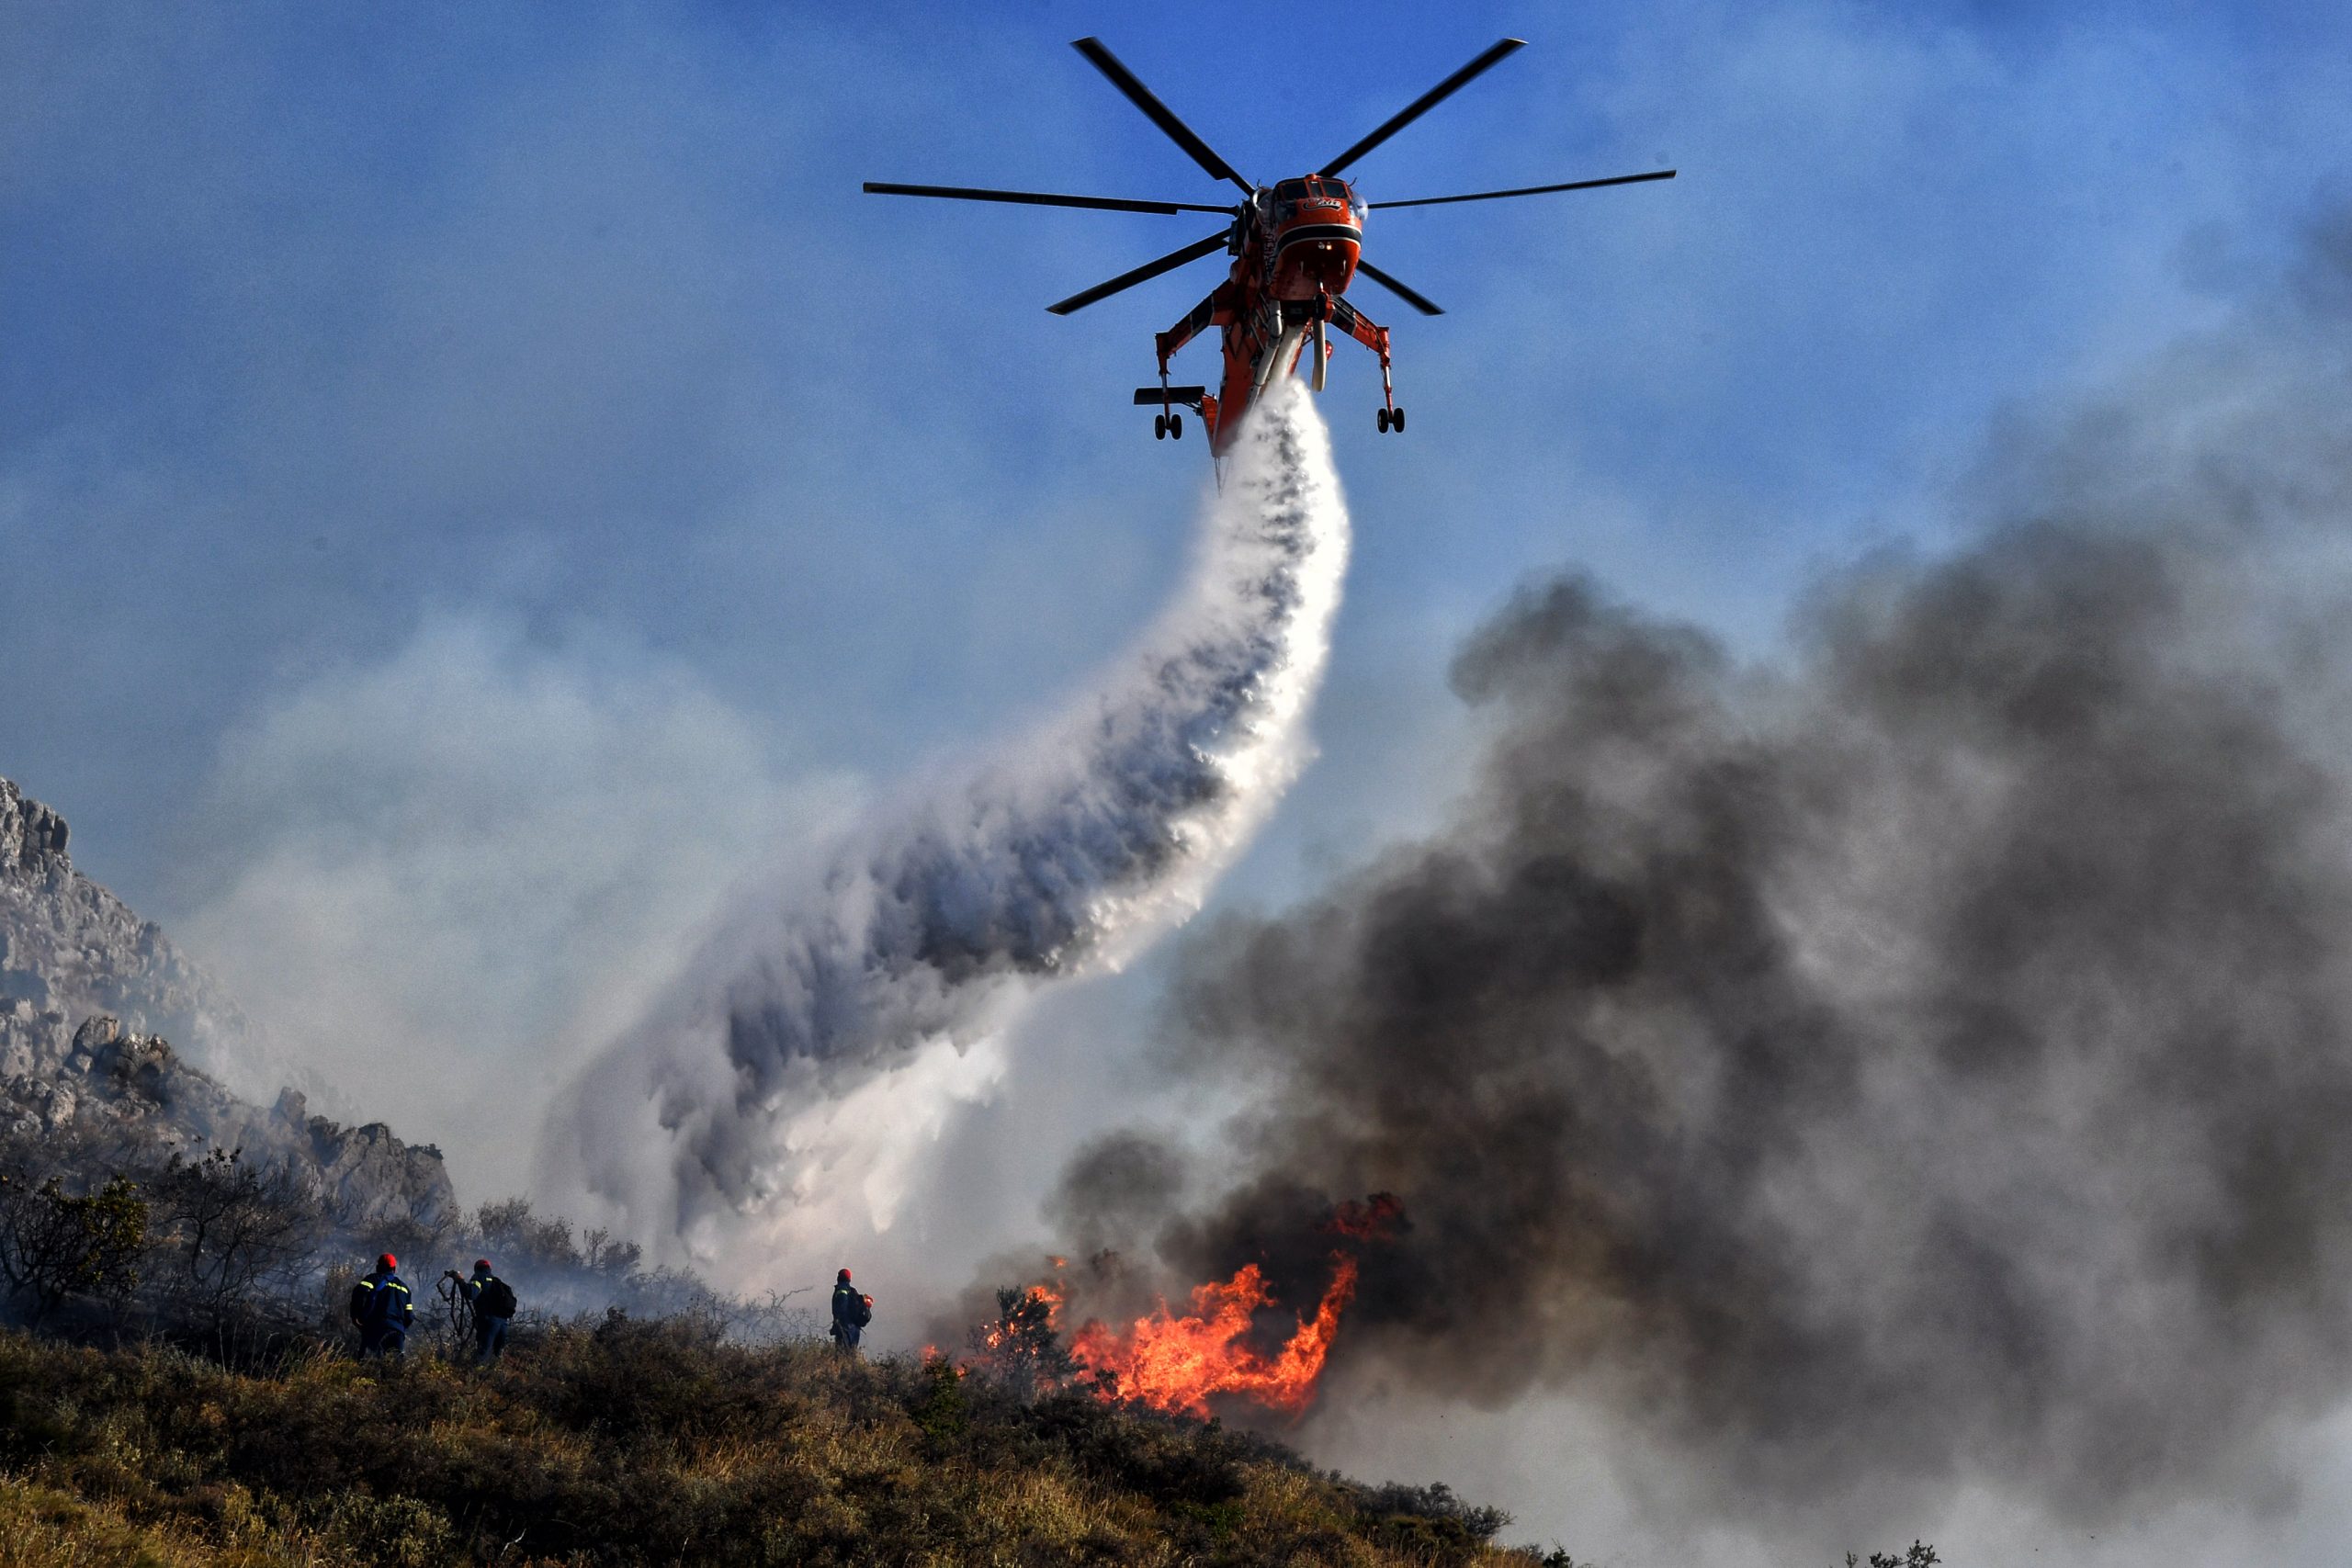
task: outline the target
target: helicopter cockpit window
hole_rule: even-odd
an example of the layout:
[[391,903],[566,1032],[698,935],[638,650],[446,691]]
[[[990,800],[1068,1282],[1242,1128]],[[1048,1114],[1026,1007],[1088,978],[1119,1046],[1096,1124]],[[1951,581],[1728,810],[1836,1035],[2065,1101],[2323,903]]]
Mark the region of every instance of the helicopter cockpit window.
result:
[[1308,193],[1308,182],[1303,179],[1289,179],[1278,183],[1274,189],[1277,201],[1295,202],[1306,198]]
[[1311,194],[1326,199],[1343,202],[1361,222],[1366,209],[1363,201],[1343,181],[1337,178],[1318,176],[1310,182]]

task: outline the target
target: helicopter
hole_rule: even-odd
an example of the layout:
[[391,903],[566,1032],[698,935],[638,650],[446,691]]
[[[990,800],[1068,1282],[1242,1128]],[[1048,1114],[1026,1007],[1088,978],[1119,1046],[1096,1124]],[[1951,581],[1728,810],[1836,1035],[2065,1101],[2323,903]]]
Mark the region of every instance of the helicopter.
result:
[[[867,181],[865,193],[1159,214],[1216,213],[1227,220],[1219,231],[1046,307],[1060,317],[1221,251],[1231,258],[1227,276],[1170,330],[1155,334],[1159,384],[1135,390],[1136,406],[1155,408],[1155,438],[1182,438],[1182,408],[1195,409],[1207,431],[1213,457],[1226,452],[1253,400],[1308,353],[1312,389],[1322,391],[1334,333],[1351,338],[1377,355],[1384,390],[1375,427],[1382,434],[1404,432],[1407,412],[1395,398],[1389,329],[1374,322],[1344,298],[1354,276],[1365,276],[1426,316],[1442,315],[1442,308],[1363,257],[1363,230],[1368,211],[1499,199],[1673,179],[1675,168],[1525,187],[1366,203],[1342,171],[1524,45],[1524,39],[1503,38],[1310,174],[1262,186],[1249,181],[1182,120],[1095,37],[1075,39],[1073,47],[1205,172],[1239,188],[1242,200],[1224,205]],[[1224,370],[1219,390],[1170,383],[1170,358],[1211,326],[1222,330]]]

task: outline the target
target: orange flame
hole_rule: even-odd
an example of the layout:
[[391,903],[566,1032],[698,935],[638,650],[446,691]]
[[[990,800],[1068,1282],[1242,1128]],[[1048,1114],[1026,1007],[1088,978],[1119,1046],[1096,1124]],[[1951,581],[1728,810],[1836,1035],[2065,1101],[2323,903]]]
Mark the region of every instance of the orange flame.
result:
[[1273,1303],[1257,1264],[1245,1265],[1229,1281],[1205,1283],[1193,1290],[1191,1314],[1176,1317],[1164,1303],[1121,1335],[1097,1321],[1085,1324],[1071,1343],[1071,1355],[1080,1368],[1094,1374],[1102,1395],[1137,1400],[1162,1410],[1207,1416],[1211,1395],[1236,1394],[1285,1414],[1298,1414],[1311,1400],[1340,1318],[1356,1288],[1356,1265],[1351,1258],[1335,1254],[1336,1273],[1311,1319],[1303,1319],[1279,1352],[1270,1357],[1244,1343],[1256,1311]]
[[[1015,1374],[1034,1388],[1083,1386],[1103,1401],[1135,1401],[1164,1411],[1209,1417],[1212,1399],[1231,1395],[1295,1417],[1311,1404],[1342,1314],[1356,1294],[1360,1245],[1388,1240],[1405,1223],[1404,1203],[1393,1193],[1376,1191],[1363,1201],[1340,1201],[1320,1228],[1342,1243],[1329,1253],[1333,1275],[1312,1315],[1301,1317],[1279,1350],[1268,1354],[1255,1330],[1259,1314],[1277,1304],[1257,1264],[1243,1266],[1228,1281],[1203,1283],[1191,1292],[1191,1313],[1178,1316],[1165,1302],[1122,1331],[1091,1319],[1068,1338],[1067,1359],[1055,1365],[1069,1292],[1058,1278],[1000,1293],[1001,1317],[973,1332],[972,1344],[985,1364]],[[1067,1258],[1053,1256],[1049,1265],[1057,1272],[1067,1268]]]
[[[1046,1325],[1057,1328],[1065,1293],[1057,1283],[1040,1282],[1027,1287],[1012,1310],[980,1332],[977,1343],[981,1349],[988,1351],[1001,1350],[1013,1343],[1014,1314],[1039,1304],[1045,1306]],[[1062,1260],[1055,1259],[1057,1268]]]

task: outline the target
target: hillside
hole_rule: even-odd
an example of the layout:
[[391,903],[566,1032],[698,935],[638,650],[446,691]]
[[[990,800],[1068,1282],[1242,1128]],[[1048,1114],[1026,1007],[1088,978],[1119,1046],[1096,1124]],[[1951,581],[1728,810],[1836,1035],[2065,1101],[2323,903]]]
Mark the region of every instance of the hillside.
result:
[[[437,1149],[312,1115],[291,1088],[266,1106],[241,1097],[177,1051],[164,1032],[201,1042],[206,1062],[269,1060],[250,1021],[161,931],[71,864],[64,818],[0,779],[0,1307],[40,1330],[0,1329],[0,1568],[53,1564],[813,1563],[996,1562],[1444,1564],[1531,1560],[1488,1544],[1507,1520],[1437,1488],[1366,1487],[1322,1473],[1264,1438],[1069,1390],[1039,1400],[941,1361],[842,1359],[797,1308],[727,1300],[687,1274],[640,1269],[635,1247],[535,1215],[520,1199],[459,1211]],[[428,1291],[417,1352],[402,1366],[353,1360],[340,1317],[350,1258],[392,1239],[419,1260],[493,1252],[531,1293],[510,1355],[486,1375],[446,1357],[464,1328]]]
[[1026,1405],[941,1363],[847,1360],[818,1340],[759,1348],[726,1345],[691,1321],[640,1322],[616,1314],[593,1325],[532,1327],[500,1367],[484,1375],[434,1358],[384,1369],[320,1351],[266,1375],[240,1374],[159,1348],[103,1352],[0,1334],[0,1568],[51,1562],[149,1564],[710,1563],[1530,1564],[1544,1558],[1488,1546],[1504,1517],[1460,1503],[1442,1488],[1369,1488],[1317,1472],[1277,1446],[1214,1425],[1136,1413],[1074,1393]]

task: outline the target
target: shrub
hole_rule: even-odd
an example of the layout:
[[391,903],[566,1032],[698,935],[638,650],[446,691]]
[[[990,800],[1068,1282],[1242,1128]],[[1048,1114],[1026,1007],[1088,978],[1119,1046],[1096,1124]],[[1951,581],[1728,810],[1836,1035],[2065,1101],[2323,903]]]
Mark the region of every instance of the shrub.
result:
[[[571,1223],[559,1217],[541,1219],[528,1200],[515,1197],[482,1205],[477,1212],[472,1224],[485,1249],[505,1268],[569,1270],[584,1268],[586,1260],[573,1237]],[[599,1232],[600,1253],[605,1248]]]
[[1247,1488],[1243,1464],[1251,1445],[1220,1427],[1113,1406],[1090,1394],[1071,1392],[1053,1396],[1036,1405],[1033,1418],[1039,1432],[1055,1442],[1082,1473],[1162,1505],[1216,1506],[1239,1497]]
[[638,1272],[642,1258],[641,1248],[637,1243],[616,1240],[606,1229],[599,1227],[582,1232],[580,1247],[581,1267],[591,1272],[625,1280]]
[[361,1492],[348,1491],[332,1495],[319,1513],[318,1529],[325,1540],[363,1560],[392,1568],[433,1568],[451,1561],[450,1547],[454,1532],[449,1519],[440,1509],[412,1497],[379,1498]]
[[1443,1483],[1417,1486],[1391,1483],[1365,1492],[1360,1506],[1370,1520],[1369,1535],[1394,1550],[1430,1562],[1454,1563],[1471,1561],[1510,1520],[1510,1515],[1497,1507],[1465,1504]]
[[967,1363],[1018,1400],[1033,1400],[1064,1386],[1077,1371],[1069,1351],[1060,1342],[1052,1324],[1053,1302],[1035,1287],[1009,1286],[997,1289],[998,1317],[969,1331]]
[[[1933,1568],[1942,1562],[1932,1546],[1915,1540],[1913,1546],[1901,1556],[1872,1551],[1868,1558],[1868,1568]],[[1845,1568],[1857,1568],[1858,1560],[1854,1553],[1847,1552]]]
[[933,1357],[923,1361],[922,1393],[909,1404],[910,1415],[924,1439],[927,1452],[936,1458],[955,1449],[970,1429],[970,1407],[964,1390],[964,1374],[954,1363],[942,1357]]
[[290,1285],[322,1236],[325,1217],[318,1201],[286,1166],[263,1171],[243,1162],[241,1151],[215,1150],[192,1163],[175,1153],[153,1186],[158,1235],[167,1250],[170,1264],[161,1279],[172,1306],[202,1325],[214,1326],[254,1305],[257,1294],[266,1288]]
[[118,1175],[94,1193],[70,1196],[53,1175],[35,1188],[21,1171],[0,1172],[0,1277],[16,1294],[29,1301],[34,1323],[43,1321],[71,1295],[93,1295],[118,1308],[139,1285],[141,1263],[149,1248],[149,1207],[133,1182]]

